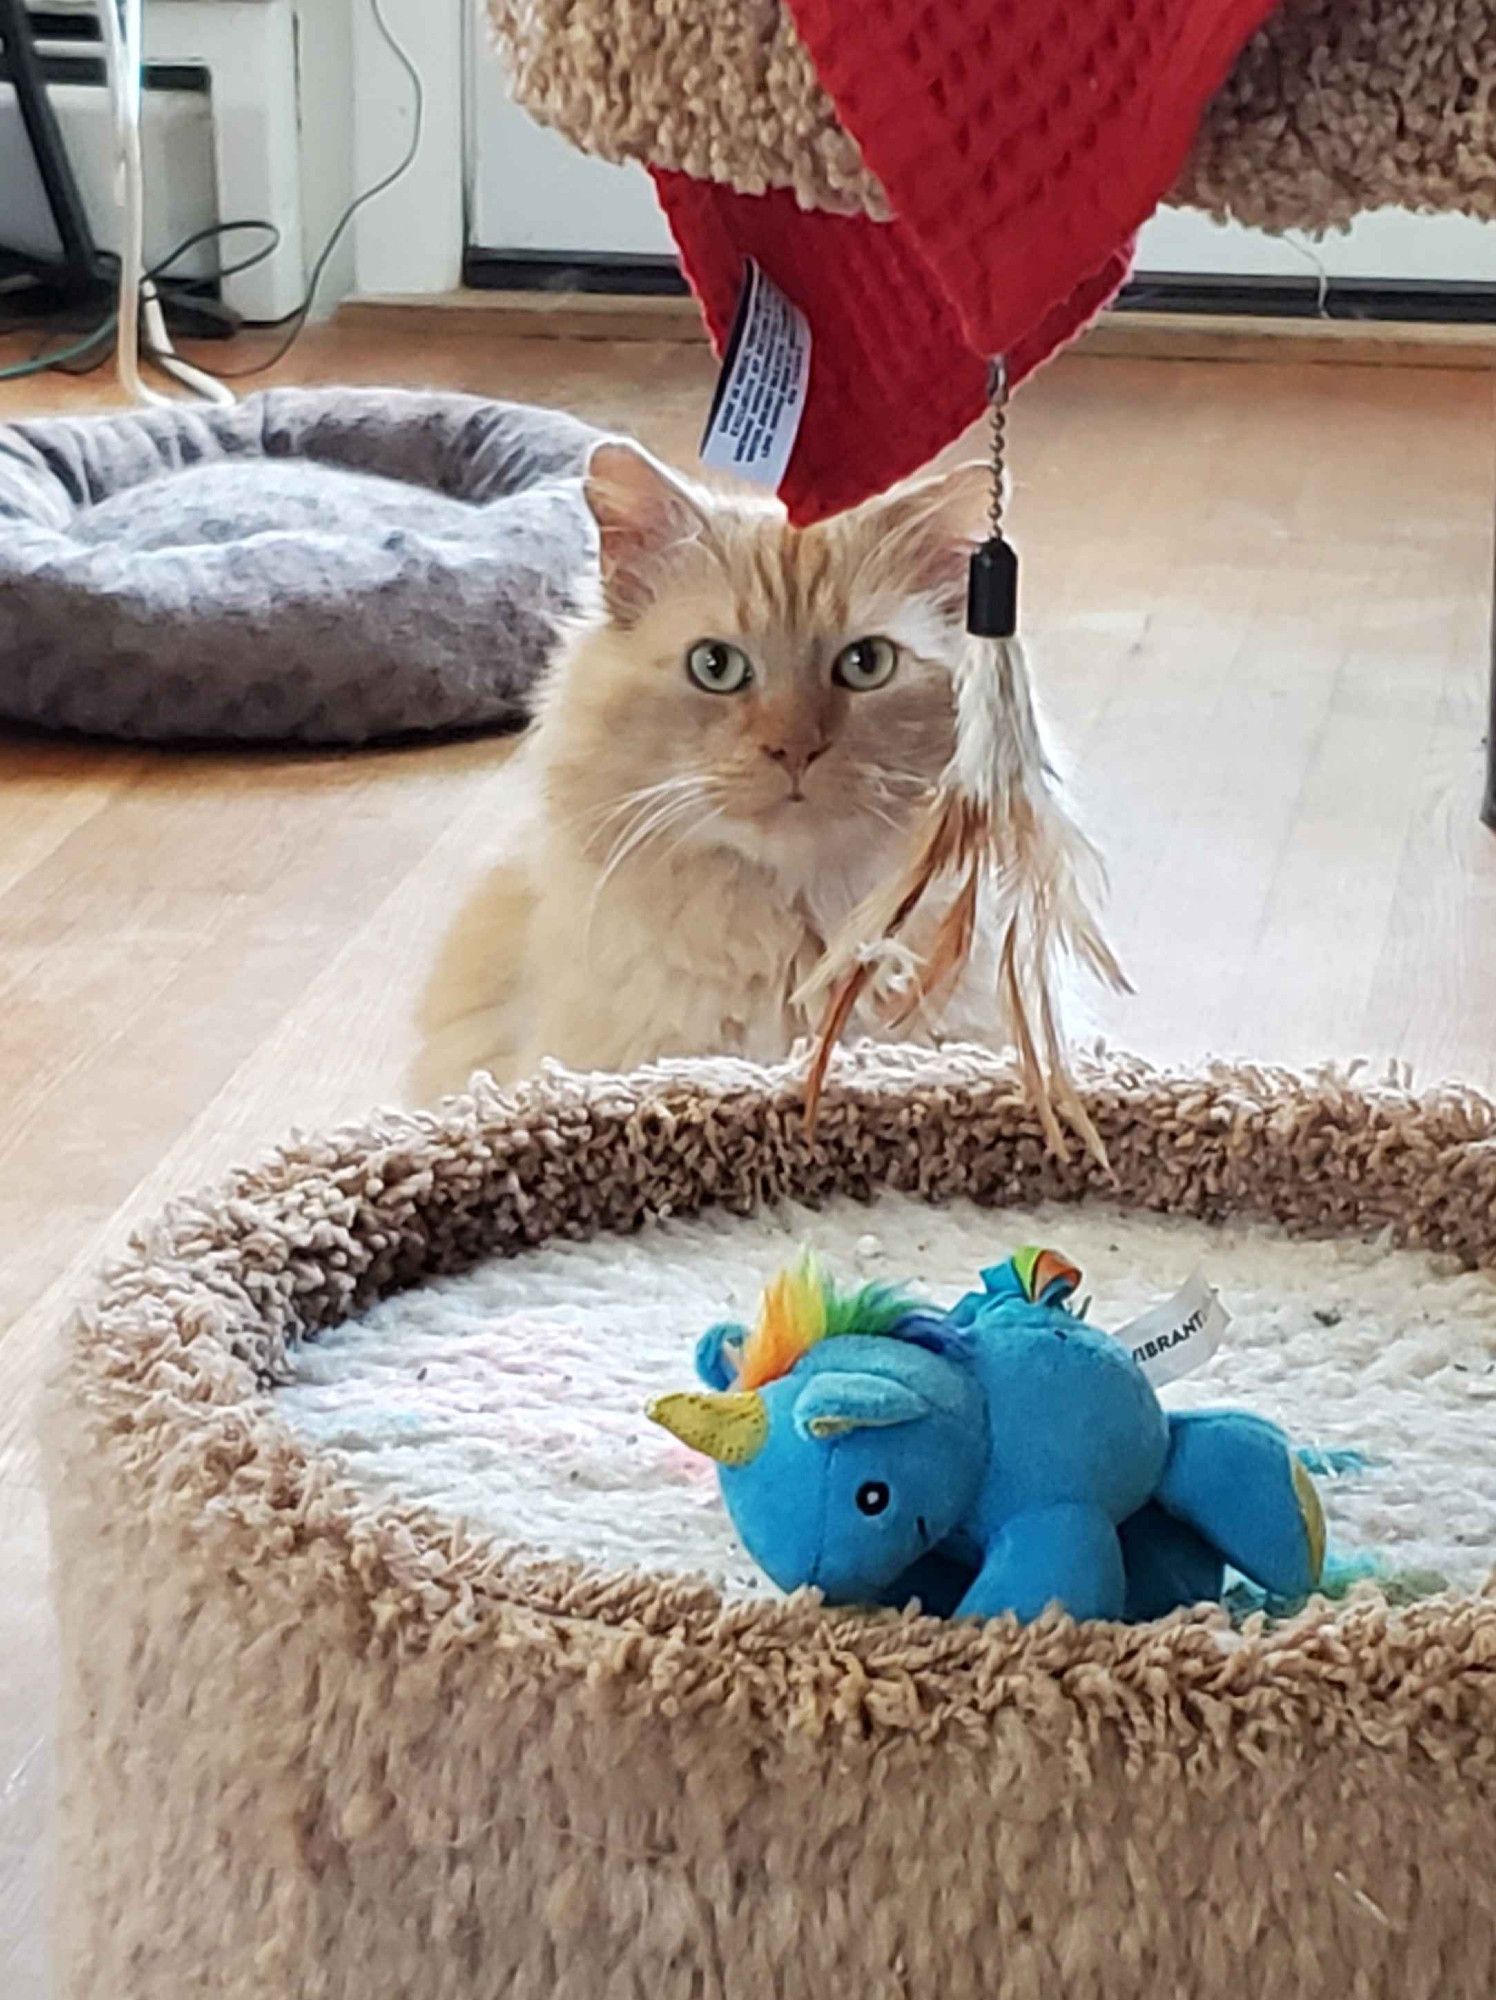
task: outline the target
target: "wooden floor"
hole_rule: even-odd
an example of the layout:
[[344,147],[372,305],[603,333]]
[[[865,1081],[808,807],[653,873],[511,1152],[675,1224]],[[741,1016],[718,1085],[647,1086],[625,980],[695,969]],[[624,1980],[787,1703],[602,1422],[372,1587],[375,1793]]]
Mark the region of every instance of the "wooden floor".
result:
[[[1161,1059],[1232,1053],[1295,1063],[1359,1056],[1496,1087],[1496,839],[1477,823],[1496,502],[1496,375],[1479,371],[1080,358],[1060,362],[1020,396],[1013,423],[1027,615],[1068,767],[1112,864],[1114,932],[1138,994],[1099,1006],[1094,1021],[1110,1038]],[[487,742],[359,756],[175,755],[80,743],[0,738],[0,1744],[0,1995],[40,2000],[39,1837],[45,1788],[44,1710],[51,1677],[32,1399],[65,1314],[132,1221],[283,1133],[458,1082],[484,1039],[467,985],[513,819],[508,746]],[[699,346],[505,338],[467,318],[443,332],[368,322],[308,334],[279,379],[433,383],[561,404],[688,458],[713,375]],[[0,418],[109,402],[107,382],[0,384]]]

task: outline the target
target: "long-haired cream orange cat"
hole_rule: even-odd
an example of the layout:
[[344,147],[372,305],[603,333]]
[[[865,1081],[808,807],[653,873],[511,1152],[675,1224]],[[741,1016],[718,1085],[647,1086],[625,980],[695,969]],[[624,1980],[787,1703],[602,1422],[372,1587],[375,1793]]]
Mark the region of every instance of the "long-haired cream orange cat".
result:
[[[665,1055],[728,1052],[760,1059],[778,1058],[817,1021],[795,998],[832,932],[907,851],[911,827],[951,754],[955,722],[950,663],[960,643],[967,557],[978,530],[985,482],[970,468],[910,485],[851,514],[799,532],[790,528],[776,503],[697,490],[622,442],[595,452],[586,488],[601,551],[598,595],[549,674],[534,741],[542,799],[542,831],[533,857],[532,912],[521,972],[525,1011],[521,1071],[549,1055],[577,1068],[620,1068]],[[940,1025],[979,1032],[988,1009],[967,1012],[958,993]],[[880,1033],[876,1013],[855,1024]]]

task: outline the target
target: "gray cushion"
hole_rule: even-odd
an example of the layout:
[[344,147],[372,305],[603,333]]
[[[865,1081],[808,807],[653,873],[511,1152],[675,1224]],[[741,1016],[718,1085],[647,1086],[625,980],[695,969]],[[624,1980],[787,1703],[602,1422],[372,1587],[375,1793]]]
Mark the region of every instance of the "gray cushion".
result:
[[275,389],[225,409],[186,405],[101,418],[40,421],[0,427],[0,718],[129,739],[358,743],[421,732],[517,727],[527,718],[530,692],[579,578],[595,559],[595,536],[581,499],[580,476],[598,434],[565,414],[461,396],[400,391]]

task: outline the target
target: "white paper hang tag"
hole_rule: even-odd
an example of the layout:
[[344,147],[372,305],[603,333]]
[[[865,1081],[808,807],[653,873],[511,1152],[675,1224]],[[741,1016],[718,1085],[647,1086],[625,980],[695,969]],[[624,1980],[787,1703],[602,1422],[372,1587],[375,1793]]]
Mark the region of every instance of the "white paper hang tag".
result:
[[811,335],[806,316],[749,259],[730,341],[725,355],[700,452],[703,463],[776,491],[784,477],[804,411],[810,369]]
[[1151,1384],[1157,1389],[1202,1366],[1217,1350],[1231,1319],[1214,1288],[1197,1272],[1174,1296],[1149,1309],[1115,1335],[1129,1350]]

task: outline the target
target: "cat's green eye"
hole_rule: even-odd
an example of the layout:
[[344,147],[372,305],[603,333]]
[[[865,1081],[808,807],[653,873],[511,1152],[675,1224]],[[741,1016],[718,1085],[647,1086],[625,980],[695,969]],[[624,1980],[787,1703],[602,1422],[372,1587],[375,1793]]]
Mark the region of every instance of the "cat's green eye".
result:
[[686,667],[691,680],[707,693],[727,695],[741,691],[752,679],[751,663],[741,649],[720,640],[703,640],[695,643],[686,655]]
[[832,677],[835,682],[853,692],[871,691],[886,685],[893,677],[898,661],[898,651],[893,642],[883,637],[875,636],[858,639],[844,648],[834,663]]

